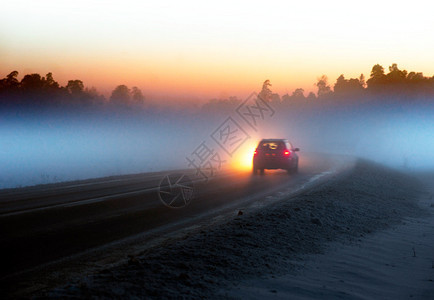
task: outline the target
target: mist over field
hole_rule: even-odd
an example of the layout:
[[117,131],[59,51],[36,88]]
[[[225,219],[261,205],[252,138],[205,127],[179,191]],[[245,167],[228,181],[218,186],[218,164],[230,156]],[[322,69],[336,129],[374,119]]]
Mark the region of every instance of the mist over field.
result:
[[165,113],[157,116],[147,112],[132,113],[96,112],[81,113],[77,112],[71,114],[51,111],[42,114],[24,113],[18,117],[12,114],[3,113],[2,117],[3,121],[0,130],[2,137],[0,159],[1,170],[0,179],[0,186],[4,188],[79,179],[164,170],[176,168],[185,168],[182,156],[192,148],[192,144],[200,134],[192,134],[200,130],[192,124],[191,120],[181,114]]
[[7,188],[107,176],[188,168],[186,158],[204,141],[219,152],[229,166],[232,158],[219,149],[210,136],[228,116],[235,118],[251,137],[235,154],[252,157],[252,147],[260,138],[287,138],[303,152],[317,152],[350,155],[370,159],[396,168],[414,170],[434,168],[434,105],[423,101],[394,105],[376,102],[371,104],[318,107],[307,107],[285,106],[280,103],[270,103],[276,113],[258,126],[258,131],[254,131],[236,117],[237,102],[222,108],[177,110],[169,108],[161,109],[134,109],[112,110],[77,109],[68,111],[52,109],[36,110],[32,109],[19,111],[1,110],[0,188]]

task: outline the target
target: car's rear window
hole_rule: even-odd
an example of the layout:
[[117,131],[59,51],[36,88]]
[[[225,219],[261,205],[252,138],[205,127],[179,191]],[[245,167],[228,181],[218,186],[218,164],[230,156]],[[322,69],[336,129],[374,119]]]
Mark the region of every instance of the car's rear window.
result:
[[261,142],[258,148],[262,150],[275,150],[284,149],[285,147],[283,141],[267,141],[265,142]]

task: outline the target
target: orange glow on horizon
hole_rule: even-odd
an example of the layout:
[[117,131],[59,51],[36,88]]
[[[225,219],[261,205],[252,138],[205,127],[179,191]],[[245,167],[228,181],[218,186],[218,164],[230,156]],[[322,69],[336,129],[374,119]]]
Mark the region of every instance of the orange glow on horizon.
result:
[[366,0],[363,5],[340,0],[320,1],[309,0],[296,2],[269,1],[266,6],[262,1],[236,2],[224,0],[215,3],[191,0],[180,3],[173,0],[157,2],[126,0],[122,2],[91,0],[78,0],[71,2],[48,0],[35,1],[22,0],[5,2],[0,13],[0,77],[14,70],[20,71],[20,76],[31,73],[38,73],[43,76],[50,71],[62,86],[72,79],[81,79],[86,87],[95,87],[107,97],[116,86],[122,84],[139,87],[147,98],[181,97],[204,100],[232,96],[243,98],[253,92],[258,92],[266,78],[272,82],[272,91],[281,95],[290,94],[297,88],[304,88],[306,97],[309,92],[316,92],[315,81],[323,74],[328,75],[330,86],[341,73],[347,78],[357,78],[362,73],[368,78],[373,65],[379,63],[386,69],[393,63],[404,69],[423,73],[427,76],[434,74],[434,41],[431,37],[434,30],[431,13],[433,9],[431,1],[416,1],[406,4],[384,1]]
[[259,92],[265,79],[270,79],[273,85],[272,89],[281,95],[291,92],[297,88],[302,87],[307,93],[314,90],[315,77],[309,78],[310,73],[303,76],[297,76],[285,71],[273,72],[269,66],[257,64],[252,66],[247,62],[234,61],[218,62],[207,62],[205,58],[194,61],[162,61],[156,57],[137,60],[133,57],[118,59],[114,59],[100,55],[99,59],[86,57],[71,57],[66,60],[73,65],[69,66],[49,63],[49,57],[33,58],[29,57],[25,60],[26,68],[18,69],[11,64],[0,66],[0,70],[4,76],[13,70],[19,69],[20,77],[30,73],[38,73],[42,76],[51,71],[55,79],[62,85],[66,85],[67,81],[73,79],[81,79],[87,87],[96,87],[99,92],[108,97],[111,92],[117,85],[124,84],[130,87],[135,86],[140,88],[147,94],[160,96],[167,95],[173,96],[182,95],[198,96],[204,100],[232,96],[245,97],[252,92]]

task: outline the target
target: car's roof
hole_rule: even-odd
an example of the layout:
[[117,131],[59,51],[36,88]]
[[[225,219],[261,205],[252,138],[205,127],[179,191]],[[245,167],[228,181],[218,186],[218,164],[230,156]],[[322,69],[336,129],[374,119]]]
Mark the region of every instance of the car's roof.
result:
[[289,140],[285,139],[278,139],[274,138],[272,139],[262,139],[261,142],[271,142],[282,141],[284,142]]

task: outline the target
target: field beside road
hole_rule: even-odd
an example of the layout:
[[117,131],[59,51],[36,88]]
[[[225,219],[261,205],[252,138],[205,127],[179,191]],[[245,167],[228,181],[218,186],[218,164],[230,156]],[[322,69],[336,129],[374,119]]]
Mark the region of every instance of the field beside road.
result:
[[400,286],[398,296],[426,299],[434,292],[433,277],[434,268],[429,263],[433,252],[433,191],[429,189],[429,175],[423,176],[424,182],[416,178],[367,161],[358,160],[351,168],[333,175],[319,184],[292,195],[279,192],[255,201],[253,205],[240,206],[238,210],[188,228],[169,238],[127,251],[123,262],[78,275],[57,287],[38,291],[36,295],[54,297],[74,296],[79,297],[101,296],[106,297],[140,297],[171,298],[177,297],[196,298],[206,297],[219,298],[251,298],[278,297],[311,298],[326,297],[358,298],[395,297]]

